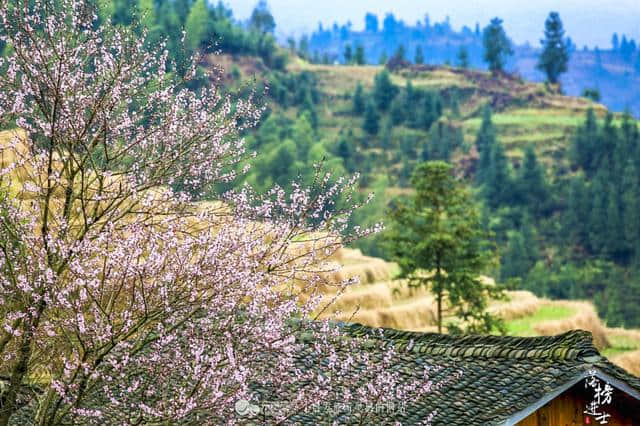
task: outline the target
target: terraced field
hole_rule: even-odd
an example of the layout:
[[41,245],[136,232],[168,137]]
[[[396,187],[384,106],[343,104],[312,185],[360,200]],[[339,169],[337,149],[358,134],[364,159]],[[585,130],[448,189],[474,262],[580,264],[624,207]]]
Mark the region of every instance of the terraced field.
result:
[[[359,277],[360,282],[347,288],[343,293],[339,294],[331,287],[327,287],[326,300],[336,300],[324,314],[343,321],[356,322],[375,327],[387,327],[414,331],[437,332],[434,297],[426,290],[409,288],[405,282],[393,279],[398,267],[381,259],[364,256],[357,250],[341,249],[333,260],[346,266],[330,279],[335,282],[354,276]],[[508,335],[521,336],[537,336],[558,334],[573,329],[589,330],[594,335],[594,343],[605,356],[634,374],[640,374],[640,330],[627,330],[619,328],[609,328],[600,320],[592,303],[584,301],[554,301],[537,297],[528,291],[510,291],[506,301],[492,301],[488,310],[504,318]]]

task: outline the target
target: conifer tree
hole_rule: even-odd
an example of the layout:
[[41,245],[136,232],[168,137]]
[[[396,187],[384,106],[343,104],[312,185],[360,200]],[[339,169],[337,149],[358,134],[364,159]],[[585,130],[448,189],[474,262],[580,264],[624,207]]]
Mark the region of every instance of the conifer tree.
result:
[[609,201],[607,195],[609,187],[605,172],[601,170],[596,176],[592,184],[590,195],[592,202],[591,211],[589,217],[589,237],[590,251],[597,254],[603,252],[606,248],[608,243],[607,238],[608,223],[607,212]]
[[458,66],[463,69],[467,69],[469,66],[469,56],[467,48],[463,44],[459,49],[457,54]]
[[561,19],[557,12],[551,12],[545,22],[545,30],[544,32],[545,38],[541,41],[542,49],[537,66],[537,68],[545,73],[547,77],[547,81],[553,84],[557,84],[560,74],[567,71],[569,56],[568,46],[564,38],[565,33]]
[[374,135],[378,133],[379,129],[379,117],[374,102],[370,99],[366,104],[364,115],[363,128],[366,133],[370,135]]
[[361,44],[357,44],[355,52],[354,61],[357,65],[364,65],[366,62],[364,48]]
[[486,173],[490,166],[491,160],[491,152],[496,140],[496,133],[493,125],[491,108],[487,105],[484,106],[481,126],[476,136],[476,140],[475,142],[476,148],[480,155],[476,177],[478,181],[482,183],[485,179]]
[[638,190],[638,185],[640,181],[637,168],[633,160],[629,159],[624,170],[622,180],[622,200],[623,214],[622,218],[623,226],[623,232],[626,243],[626,247],[630,255],[635,255],[636,259],[640,253],[640,193]]
[[496,139],[491,148],[490,163],[488,168],[484,173],[484,195],[490,207],[495,208],[510,200],[511,194],[511,179],[508,161],[501,143]]
[[519,192],[523,196],[525,204],[532,213],[537,217],[544,209],[549,197],[548,189],[543,170],[538,161],[533,147],[528,146],[525,151],[525,155],[522,168],[522,171],[520,175],[518,188]]
[[424,64],[425,58],[424,59],[423,49],[421,45],[417,45],[416,48],[415,54],[414,61],[415,64],[420,65]]
[[360,115],[364,112],[365,108],[365,104],[364,93],[362,83],[358,82],[355,89],[353,97],[353,111],[356,115]]
[[467,331],[472,333],[489,332],[500,322],[486,311],[488,296],[499,297],[502,293],[499,286],[482,284],[480,276],[488,265],[491,255],[488,245],[489,235],[483,230],[478,209],[473,202],[469,190],[453,177],[452,166],[439,160],[418,165],[410,179],[416,194],[410,199],[396,202],[390,213],[393,223],[386,236],[392,257],[401,267],[401,277],[408,278],[411,286],[429,286],[436,297],[438,329],[440,333],[445,325],[450,332],[461,330],[452,323],[445,324],[444,313],[449,307],[463,322]]
[[379,110],[385,111],[387,110],[396,94],[396,88],[391,81],[390,74],[386,69],[376,75],[374,81],[374,88],[373,97]]
[[390,117],[393,125],[398,125],[403,123],[405,119],[405,100],[400,97],[395,97],[391,104],[390,111]]
[[584,248],[588,247],[589,239],[590,217],[591,206],[588,188],[586,187],[583,175],[578,175],[572,179],[570,183],[566,210],[564,220],[565,237],[574,244]]
[[190,49],[195,51],[204,43],[206,34],[207,34],[209,17],[208,12],[207,5],[205,0],[197,0],[190,9],[186,20],[185,27],[186,38],[185,43]]
[[579,126],[573,139],[571,154],[573,164],[583,169],[590,177],[595,170],[595,152],[599,130],[597,120],[593,109],[589,108],[586,113],[585,120],[583,124]]
[[353,59],[352,49],[351,44],[346,44],[345,48],[344,49],[344,58],[345,64],[351,64]]
[[490,70],[494,76],[504,71],[504,67],[506,63],[507,57],[513,55],[514,52],[502,26],[502,20],[496,17],[492,19],[489,25],[484,31],[483,38],[484,54],[484,58],[488,65]]
[[268,7],[266,0],[259,0],[258,4],[255,7],[249,20],[249,27],[254,30],[261,34],[273,34],[276,26],[275,20]]

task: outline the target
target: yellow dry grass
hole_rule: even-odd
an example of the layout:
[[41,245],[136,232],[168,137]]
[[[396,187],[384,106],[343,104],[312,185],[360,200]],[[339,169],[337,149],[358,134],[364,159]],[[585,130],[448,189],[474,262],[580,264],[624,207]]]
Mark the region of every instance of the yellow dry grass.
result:
[[337,319],[347,321],[357,322],[368,326],[392,328],[403,330],[417,330],[435,323],[434,301],[432,297],[423,297],[404,304],[394,305],[386,308],[378,309],[364,309],[356,311],[355,313],[346,311],[337,316]]
[[607,331],[597,314],[593,305],[589,302],[577,301],[547,301],[546,304],[555,304],[559,306],[566,306],[570,308],[575,309],[578,313],[570,318],[562,320],[555,320],[542,322],[533,326],[534,331],[541,335],[547,336],[559,334],[572,330],[580,329],[592,332],[594,344],[600,350],[610,346],[609,340],[607,338]]
[[636,350],[617,355],[610,360],[615,364],[623,368],[628,372],[637,376],[640,376],[640,350]]

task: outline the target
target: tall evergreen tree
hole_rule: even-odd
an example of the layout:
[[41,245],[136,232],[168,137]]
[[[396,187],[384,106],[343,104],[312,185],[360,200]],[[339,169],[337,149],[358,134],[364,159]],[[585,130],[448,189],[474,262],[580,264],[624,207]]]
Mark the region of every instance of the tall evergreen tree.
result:
[[574,165],[581,167],[590,177],[595,170],[595,165],[596,155],[595,151],[597,146],[599,129],[595,113],[593,109],[589,108],[586,113],[585,120],[583,124],[579,126],[574,136],[571,151],[571,155]]
[[379,117],[374,102],[370,99],[366,104],[364,115],[363,128],[368,135],[374,135],[378,133],[379,129]]
[[513,55],[514,52],[511,46],[511,44],[502,26],[502,20],[496,17],[492,19],[488,27],[484,31],[483,37],[484,55],[484,59],[488,64],[489,68],[493,75],[496,75],[504,71],[507,57]]
[[352,100],[353,100],[353,111],[357,116],[363,113],[365,109],[365,101],[363,88],[362,83],[358,82],[355,89]]
[[185,27],[186,38],[185,42],[188,47],[193,50],[198,50],[205,41],[205,37],[208,31],[209,15],[207,5],[205,0],[197,0],[190,9],[186,20]]
[[596,176],[592,184],[590,195],[592,202],[591,210],[589,220],[590,229],[589,234],[590,251],[597,254],[602,252],[606,249],[608,241],[607,237],[608,223],[607,212],[609,201],[607,196],[608,190],[608,182],[604,172],[601,170]]
[[273,34],[275,29],[276,25],[274,18],[271,13],[267,4],[266,0],[260,0],[256,6],[253,11],[249,20],[249,24],[250,28],[262,34],[267,34],[265,33]]
[[481,126],[476,136],[475,145],[480,156],[477,170],[476,177],[479,182],[484,182],[486,175],[491,163],[491,156],[492,148],[496,140],[496,132],[492,120],[492,113],[489,105],[485,105],[483,112]]
[[633,159],[629,159],[623,173],[622,182],[622,201],[623,213],[622,211],[623,232],[626,243],[626,247],[630,255],[634,255],[637,262],[640,253],[640,192],[638,188],[640,181],[637,168]]
[[528,146],[525,151],[525,155],[520,176],[519,177],[518,192],[522,194],[523,200],[528,209],[537,217],[543,212],[548,201],[549,193],[543,169],[539,163],[534,150],[532,146]]
[[457,54],[458,66],[463,69],[467,69],[469,66],[469,56],[468,52],[467,47],[463,45],[459,49]]
[[562,73],[566,72],[569,58],[569,53],[568,46],[564,38],[565,33],[561,19],[557,12],[551,12],[545,22],[544,38],[541,42],[542,46],[542,50],[536,67],[545,73],[549,82],[554,84],[558,82],[559,77]]
[[506,202],[510,201],[512,191],[511,184],[511,179],[508,161],[501,143],[497,139],[493,144],[491,148],[490,164],[485,173],[484,186],[484,195],[490,207],[495,208]]
[[417,45],[416,48],[414,59],[414,63],[419,65],[424,64],[425,58],[424,59],[423,49],[421,45]]
[[353,60],[353,56],[351,44],[346,44],[343,55],[345,64],[351,64]]
[[446,325],[450,332],[460,330],[453,323],[444,324],[444,311],[451,307],[456,316],[463,320],[469,332],[489,332],[497,325],[497,319],[486,312],[488,295],[495,297],[502,294],[498,286],[482,284],[480,276],[488,266],[490,255],[488,248],[488,236],[481,226],[480,215],[467,189],[453,177],[452,166],[440,161],[419,164],[413,174],[411,182],[416,192],[412,199],[398,201],[390,213],[394,223],[386,234],[391,254],[401,267],[401,277],[407,277],[411,286],[429,286],[436,297],[438,332]]
[[589,244],[590,220],[591,205],[588,188],[586,187],[584,178],[581,174],[571,180],[569,188],[567,203],[567,208],[564,215],[564,236],[572,245],[576,245],[586,249]]
[[354,58],[354,62],[358,65],[364,65],[366,62],[364,48],[361,43],[356,46],[356,48]]
[[374,89],[373,96],[378,108],[383,111],[387,110],[396,94],[396,88],[391,81],[390,74],[386,69],[376,75],[374,79]]

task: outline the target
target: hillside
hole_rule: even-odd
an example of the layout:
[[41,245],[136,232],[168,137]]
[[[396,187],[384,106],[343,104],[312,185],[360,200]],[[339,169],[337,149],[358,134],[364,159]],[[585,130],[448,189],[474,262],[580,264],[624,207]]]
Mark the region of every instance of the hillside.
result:
[[[315,62],[346,63],[345,52],[349,47],[352,52],[359,46],[363,49],[365,64],[379,64],[381,59],[391,57],[401,46],[404,50],[406,59],[415,63],[419,48],[424,62],[431,65],[460,64],[460,49],[466,50],[469,66],[478,69],[487,69],[483,57],[483,29],[477,23],[474,29],[464,25],[460,30],[453,29],[448,20],[441,22],[430,22],[428,18],[413,25],[388,14],[383,19],[371,14],[366,14],[364,31],[353,30],[349,24],[325,29],[320,27],[309,36],[304,53]],[[578,97],[586,89],[598,89],[605,105],[615,111],[631,110],[636,117],[640,113],[640,94],[636,88],[640,77],[640,56],[635,41],[624,36],[616,45],[591,48],[577,46],[570,40],[571,34],[567,34],[570,57],[568,72],[560,78],[565,92]],[[512,43],[514,54],[507,63],[507,70],[531,81],[544,81],[544,76],[536,67],[540,50],[538,45]],[[543,35],[544,23],[540,21],[540,36]]]
[[[243,82],[264,80],[269,87],[268,113],[257,131],[247,134],[251,146],[264,154],[254,161],[247,180],[259,189],[300,177],[310,184],[314,163],[323,162],[324,167],[340,174],[359,172],[362,196],[371,191],[378,196],[355,216],[354,224],[366,226],[385,219],[385,210],[394,197],[411,194],[410,177],[415,165],[427,160],[444,160],[453,164],[457,175],[474,193],[483,213],[483,221],[495,237],[500,265],[486,273],[501,282],[514,278],[520,281],[518,289],[532,291],[539,296],[557,299],[588,299],[594,301],[600,315],[613,325],[640,326],[640,319],[635,296],[640,282],[637,265],[640,251],[636,202],[640,202],[640,140],[637,123],[629,115],[613,113],[590,99],[561,95],[555,87],[507,75],[492,77],[488,72],[444,66],[411,65],[390,70],[382,66],[326,65],[312,64],[292,55],[286,72],[260,72],[259,64],[226,57],[220,58],[235,70],[234,86],[242,87]],[[355,243],[366,255],[388,257],[379,238],[372,238]],[[483,151],[481,143],[493,145]]]

